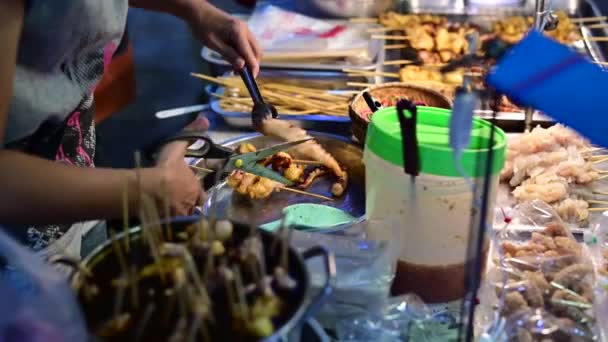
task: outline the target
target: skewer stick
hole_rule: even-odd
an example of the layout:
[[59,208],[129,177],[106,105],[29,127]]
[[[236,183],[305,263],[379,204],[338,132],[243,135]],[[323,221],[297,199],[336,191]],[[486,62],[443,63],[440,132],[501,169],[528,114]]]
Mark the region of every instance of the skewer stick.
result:
[[141,341],[145,328],[152,315],[156,309],[156,307],[153,301],[150,301],[146,307],[146,308],[142,317],[139,321],[135,330],[136,332],[135,336],[135,341]]
[[608,157],[605,157],[598,159],[592,162],[593,164],[597,164],[602,163],[608,161]]
[[403,40],[407,41],[411,40],[411,37],[402,35],[372,35],[371,37],[372,39],[385,40]]
[[350,77],[372,76],[380,76],[398,78],[400,77],[398,73],[380,72],[368,71],[364,70],[350,69],[343,69],[342,71],[346,73]]
[[317,194],[300,190],[292,188],[286,187],[281,187],[278,189],[299,194],[316,198],[328,201],[333,201],[333,199],[332,198]]
[[589,208],[588,211],[591,212],[601,212],[608,211],[608,208]]
[[125,244],[125,249],[128,253],[130,249],[129,226],[129,199],[128,194],[129,188],[128,179],[125,178],[125,181],[123,187],[122,201],[123,219],[123,228]]
[[189,165],[190,168],[196,170],[210,173],[214,171],[213,170],[206,168],[201,167],[192,165]]
[[601,29],[608,28],[608,23],[598,23],[600,24],[596,24],[586,25],[586,28],[591,29]]
[[394,60],[392,61],[387,61],[382,64],[386,66],[395,65],[397,65],[410,64],[415,62],[411,60]]
[[377,85],[375,84],[368,83],[356,82],[347,82],[347,86],[352,87],[359,87],[366,88]]
[[318,161],[302,160],[294,159],[293,162],[297,164],[310,165],[318,165],[320,166],[324,165],[324,164]]
[[608,174],[605,174],[599,177],[598,176],[598,180],[602,180],[608,178]]
[[600,42],[608,42],[608,37],[588,37],[589,41]]
[[230,85],[226,81],[216,77],[212,77],[207,75],[196,73],[190,73],[191,76],[214,83],[228,87]]
[[601,147],[591,147],[589,148],[583,149],[579,152],[582,153],[590,153],[598,151],[605,150],[605,148]]
[[379,19],[375,18],[367,18],[363,17],[361,18],[353,18],[349,19],[349,22],[354,23],[377,23]]
[[593,193],[599,195],[604,195],[608,196],[608,192],[594,190]]
[[605,21],[608,17],[604,16],[594,16],[596,17],[592,17],[574,18],[570,19],[571,22],[576,23],[584,23],[600,21]]
[[586,201],[590,204],[608,204],[608,201],[594,200],[588,200]]
[[399,49],[406,48],[409,46],[405,44],[387,44],[389,45],[385,45],[384,48],[386,50]]
[[373,27],[375,28],[370,28],[366,30],[366,32],[371,33],[380,33],[389,31],[394,30],[394,28],[388,27]]

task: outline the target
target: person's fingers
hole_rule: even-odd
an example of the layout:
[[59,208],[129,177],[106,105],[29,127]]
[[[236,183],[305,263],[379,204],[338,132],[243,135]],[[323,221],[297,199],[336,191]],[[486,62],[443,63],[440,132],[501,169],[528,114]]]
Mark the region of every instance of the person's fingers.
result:
[[209,120],[204,116],[200,113],[195,120],[185,127],[184,131],[185,130],[189,131],[204,132],[208,130],[210,126]]
[[257,39],[250,30],[247,30],[248,41],[249,41],[251,45],[256,57],[259,63],[263,55],[263,50]]
[[185,153],[189,144],[188,142],[184,141],[174,141],[162,147],[157,159],[158,164],[162,164],[173,161],[185,158]]
[[231,47],[225,43],[219,38],[215,35],[211,35],[209,38],[210,43],[213,45],[215,50],[223,56],[223,58],[227,60],[237,70],[242,69],[245,65],[245,61],[236,50]]
[[244,60],[247,65],[250,69],[254,76],[257,76],[259,72],[259,64],[255,54],[251,45],[247,34],[248,30],[245,23],[238,21],[233,21],[231,34],[232,34],[231,40],[236,46],[237,51]]

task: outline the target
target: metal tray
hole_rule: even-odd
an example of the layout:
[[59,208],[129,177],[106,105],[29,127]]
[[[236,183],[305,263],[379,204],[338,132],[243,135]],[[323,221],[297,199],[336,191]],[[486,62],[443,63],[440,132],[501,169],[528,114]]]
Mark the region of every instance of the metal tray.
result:
[[[362,158],[362,150],[346,138],[333,135],[315,132],[309,132],[329,153],[333,155],[340,164],[347,168],[349,176],[349,182],[345,195],[332,201],[325,201],[284,191],[274,193],[267,199],[254,201],[235,194],[232,189],[224,182],[215,186],[208,191],[208,198],[203,207],[203,214],[208,215],[213,214],[217,217],[231,219],[238,222],[260,225],[278,220],[282,217],[282,210],[287,206],[298,203],[318,203],[341,209],[358,218],[362,217],[365,212],[365,170]],[[235,148],[242,143],[250,143],[259,148],[263,148],[274,145],[283,141],[276,138],[254,134],[250,134],[229,141],[222,145],[228,147]],[[331,197],[330,191],[332,180],[328,177],[323,177],[316,180],[307,191]]]
[[[351,132],[351,121],[348,115],[341,117],[321,114],[307,115],[282,115],[279,112],[279,118],[290,122],[303,129],[350,136]],[[275,77],[288,79],[297,84],[299,80],[311,80],[332,83],[337,88],[346,88],[346,81],[358,81],[367,82],[367,79],[346,79],[344,73],[334,72],[325,72],[295,71],[265,70],[260,73],[260,78],[268,77],[271,78]],[[251,113],[245,112],[233,112],[227,111],[221,108],[219,99],[213,97],[210,102],[210,108],[216,113],[223,118],[228,125],[238,128],[251,128]],[[224,87],[211,86],[207,88],[207,93],[215,93],[222,94],[226,91]]]
[[[340,71],[345,68],[354,68],[372,71],[378,71],[382,68],[385,58],[384,40],[371,40],[371,53],[373,56],[372,61],[359,64],[347,61],[343,61],[332,63],[291,63],[283,62],[261,63],[261,69],[267,69],[308,70],[315,71]],[[201,52],[201,57],[212,65],[216,75],[222,74],[232,69],[229,63],[224,60],[219,53],[204,46]],[[353,24],[343,20],[328,20],[330,23],[351,25]],[[381,26],[377,24],[359,24],[368,26],[371,28]],[[237,16],[240,20],[248,21],[248,16]]]

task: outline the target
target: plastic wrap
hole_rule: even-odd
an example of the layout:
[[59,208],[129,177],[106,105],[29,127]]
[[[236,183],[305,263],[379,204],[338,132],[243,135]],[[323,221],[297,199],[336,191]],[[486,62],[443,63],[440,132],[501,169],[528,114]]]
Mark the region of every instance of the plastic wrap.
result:
[[[477,321],[482,328],[478,333],[485,340],[493,339],[503,341],[538,341],[549,339],[556,341],[580,341],[593,340],[598,334],[596,287],[592,258],[586,245],[577,241],[568,228],[550,206],[539,201],[520,204],[507,214],[507,223],[503,229],[499,231],[499,246],[493,246],[492,256],[484,284],[480,293],[481,308],[477,312]],[[518,229],[510,229],[508,221],[519,225]],[[522,225],[530,226],[529,230],[520,229]]]
[[0,341],[6,342],[49,341],[59,342],[64,341],[86,341],[87,335],[83,319],[73,293],[63,276],[44,263],[39,257],[21,246],[0,229]]
[[[332,294],[316,317],[323,326],[333,330],[339,321],[371,312],[377,313],[382,311],[388,303],[389,291],[394,277],[395,251],[390,244],[384,241],[373,241],[365,238],[364,229],[365,221],[352,225],[346,225],[343,229],[331,234],[309,232],[294,230],[291,240],[293,245],[300,250],[304,250],[313,246],[321,246],[334,254],[336,262],[336,282],[333,287]],[[312,260],[308,265],[311,273],[313,286],[319,286],[323,280],[322,265]]]
[[262,5],[257,7],[247,22],[250,28],[266,52],[270,55],[276,52],[360,50],[363,55],[367,55],[370,59],[375,56],[369,56],[370,42],[364,26],[358,25],[348,25],[338,24],[302,15],[295,12],[287,11],[272,5]]

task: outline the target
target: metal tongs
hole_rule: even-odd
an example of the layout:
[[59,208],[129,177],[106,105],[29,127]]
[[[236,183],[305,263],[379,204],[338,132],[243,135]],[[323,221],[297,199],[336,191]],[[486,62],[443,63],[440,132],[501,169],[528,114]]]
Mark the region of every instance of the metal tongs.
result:
[[[203,145],[196,149],[187,149],[185,157],[213,159],[221,159],[225,160],[224,167],[219,171],[223,174],[230,173],[235,170],[240,170],[262,177],[268,178],[286,185],[290,186],[294,184],[293,182],[274,171],[257,163],[279,152],[287,150],[300,144],[311,140],[311,138],[290,142],[284,143],[249,153],[240,154],[234,150],[216,144],[207,136],[203,133],[199,132],[182,132],[164,141],[163,145],[175,141],[186,141],[192,143],[202,140]],[[204,177],[208,178],[211,174]]]
[[252,118],[253,127],[258,130],[264,120],[270,117],[275,118],[278,116],[276,108],[269,104],[265,103],[258,87],[255,79],[249,68],[246,65],[239,73],[253,101]]

